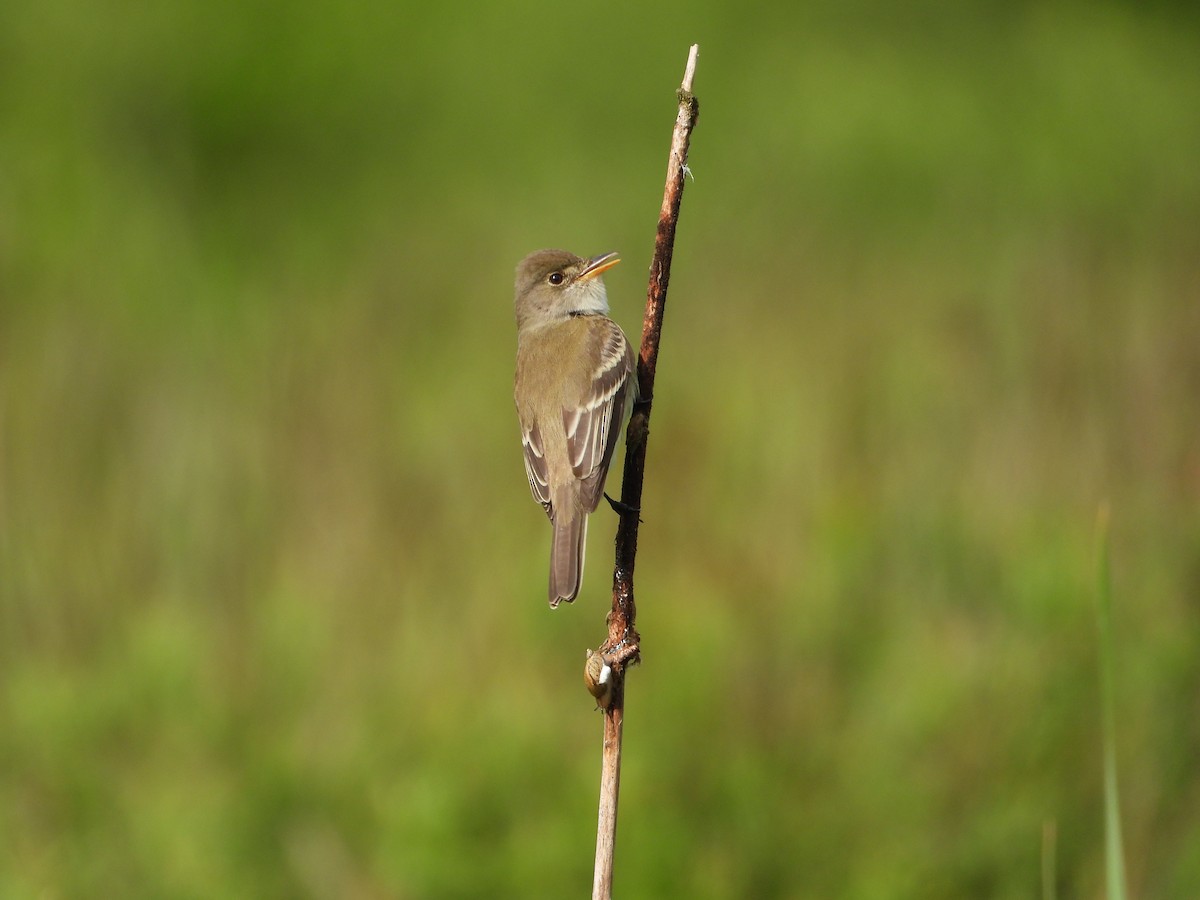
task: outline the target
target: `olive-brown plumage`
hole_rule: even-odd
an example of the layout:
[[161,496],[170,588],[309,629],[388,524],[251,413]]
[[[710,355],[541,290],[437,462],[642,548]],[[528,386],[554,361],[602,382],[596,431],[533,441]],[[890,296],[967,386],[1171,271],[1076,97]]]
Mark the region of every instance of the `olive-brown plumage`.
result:
[[525,466],[533,497],[541,503],[553,525],[549,587],[550,606],[572,601],[579,592],[583,572],[587,517],[597,507],[620,431],[636,393],[633,350],[618,325],[609,318],[606,293],[600,274],[620,260],[614,252],[586,259],[562,250],[540,250],[525,258],[516,268],[515,299],[518,341],[514,394],[521,430]]

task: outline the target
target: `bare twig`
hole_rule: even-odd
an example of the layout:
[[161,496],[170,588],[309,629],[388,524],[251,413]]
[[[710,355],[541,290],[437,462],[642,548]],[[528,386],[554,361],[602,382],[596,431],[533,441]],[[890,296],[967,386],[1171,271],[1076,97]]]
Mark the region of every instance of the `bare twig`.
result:
[[619,784],[624,698],[624,676],[626,667],[640,661],[640,638],[635,627],[636,610],[633,581],[648,431],[658,353],[677,221],[687,172],[686,164],[691,133],[698,117],[699,105],[692,90],[699,45],[692,45],[678,96],[679,106],[670,149],[664,195],[659,218],[650,275],[638,365],[639,402],[635,406],[627,433],[621,500],[622,507],[616,542],[612,608],[607,619],[609,635],[594,657],[589,657],[586,673],[593,693],[604,708],[604,735],[593,900],[609,900],[611,893]]

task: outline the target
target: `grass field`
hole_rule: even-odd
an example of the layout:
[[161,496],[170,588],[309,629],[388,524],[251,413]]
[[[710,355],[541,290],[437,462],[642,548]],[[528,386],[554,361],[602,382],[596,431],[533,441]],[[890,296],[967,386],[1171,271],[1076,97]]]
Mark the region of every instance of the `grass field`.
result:
[[580,679],[585,649],[603,639],[615,516],[596,514],[582,597],[552,614],[544,604],[549,527],[527,490],[512,404],[512,267],[530,249],[620,250],[625,262],[606,276],[614,317],[637,333],[678,85],[689,43],[700,42],[700,103],[659,364],[637,575],[644,662],[629,681],[615,890],[620,897],[1031,898],[1040,892],[1043,829],[1053,825],[1059,898],[1102,896],[1104,818],[1095,580],[1097,509],[1110,505],[1117,757],[1131,897],[1200,897],[1200,18],[1184,4],[888,4],[608,6],[424,7],[384,4],[182,2],[138,11],[53,0],[0,8],[0,897],[583,897],[591,878],[601,727]]

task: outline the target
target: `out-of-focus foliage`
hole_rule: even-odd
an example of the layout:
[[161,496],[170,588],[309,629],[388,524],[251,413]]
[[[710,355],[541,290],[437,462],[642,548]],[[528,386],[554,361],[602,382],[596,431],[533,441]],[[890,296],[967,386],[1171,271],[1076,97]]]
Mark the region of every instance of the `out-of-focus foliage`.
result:
[[614,517],[596,514],[584,594],[553,614],[544,603],[549,528],[527,493],[511,403],[511,267],[535,247],[622,251],[625,263],[606,276],[616,318],[637,333],[677,87],[689,43],[700,42],[700,103],[659,369],[637,576],[645,662],[630,678],[616,888],[621,897],[1027,898],[1038,889],[1044,823],[1055,823],[1060,896],[1097,896],[1103,877],[1103,829],[1093,571],[1095,509],[1111,502],[1119,762],[1132,895],[1196,897],[1200,870],[1200,24],[1186,5],[927,3],[505,5],[184,2],[134,8],[51,0],[0,7],[0,895],[7,897],[551,897],[586,893],[593,847],[601,727],[580,681],[585,649],[602,639]]

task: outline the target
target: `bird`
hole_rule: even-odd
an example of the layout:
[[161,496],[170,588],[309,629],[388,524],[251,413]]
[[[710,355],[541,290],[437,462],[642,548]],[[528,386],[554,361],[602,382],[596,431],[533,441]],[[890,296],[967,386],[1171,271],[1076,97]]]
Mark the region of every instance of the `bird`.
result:
[[566,250],[539,250],[525,257],[516,268],[514,308],[518,334],[514,393],[526,472],[533,498],[540,503],[553,525],[548,595],[550,608],[573,601],[580,591],[584,566],[587,516],[597,508],[621,428],[637,397],[634,350],[620,327],[608,315],[607,295],[601,274],[621,261],[616,251],[583,258]]

